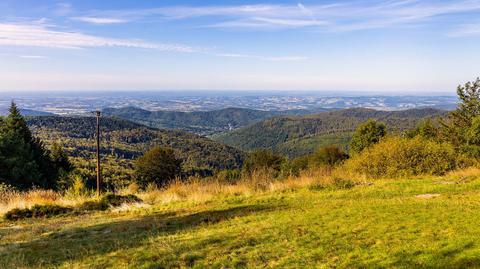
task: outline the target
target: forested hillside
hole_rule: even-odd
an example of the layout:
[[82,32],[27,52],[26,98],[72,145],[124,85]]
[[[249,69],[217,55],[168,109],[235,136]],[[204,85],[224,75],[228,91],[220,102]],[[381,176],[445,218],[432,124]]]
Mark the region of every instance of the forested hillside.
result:
[[134,107],[126,107],[124,108],[109,108],[102,110],[105,115],[113,116],[158,128],[179,129],[203,135],[209,135],[223,132],[252,124],[261,120],[272,117],[282,115],[303,115],[311,113],[311,111],[305,110],[269,111],[256,110],[240,108],[229,108],[211,111],[184,112],[174,111],[150,111]]
[[358,108],[325,112],[304,116],[291,116],[277,117],[265,120],[243,128],[215,137],[217,141],[236,147],[243,150],[249,150],[261,148],[273,149],[274,151],[292,156],[297,156],[313,152],[318,147],[333,144],[346,145],[350,139],[351,134],[360,123],[368,119],[376,119],[385,123],[390,130],[394,132],[413,128],[421,119],[435,117],[445,115],[446,111],[431,108],[419,109],[414,109],[402,111],[381,111],[370,109]]
[[[105,160],[104,172],[109,180],[126,180],[131,176],[132,160],[141,155],[152,147],[159,146],[164,146],[173,148],[177,157],[183,160],[183,167],[186,172],[194,170],[209,171],[217,169],[232,169],[240,167],[243,159],[243,153],[238,150],[203,137],[181,131],[161,130],[124,120],[106,117],[101,119],[102,142],[101,152]],[[65,117],[48,116],[44,117],[28,117],[27,122],[33,133],[49,145],[56,141],[60,141],[76,162],[77,166],[82,167],[94,177],[94,170],[95,142],[94,137],[96,120],[92,117]]]

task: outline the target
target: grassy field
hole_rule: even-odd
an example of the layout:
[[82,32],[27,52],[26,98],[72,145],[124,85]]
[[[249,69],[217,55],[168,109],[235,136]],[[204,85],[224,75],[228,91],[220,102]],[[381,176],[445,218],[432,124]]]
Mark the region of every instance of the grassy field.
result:
[[0,268],[58,267],[69,268],[172,268],[183,267],[206,268],[332,268],[453,268],[480,267],[480,171],[475,170],[434,178],[430,177],[414,179],[367,181],[352,187],[347,184],[324,184],[319,181],[302,180],[304,184],[272,184],[260,191],[237,190],[219,191],[217,195],[167,199],[165,194],[157,194],[165,198],[155,200],[154,193],[141,197],[152,204],[133,205],[85,215],[13,222],[0,221]]

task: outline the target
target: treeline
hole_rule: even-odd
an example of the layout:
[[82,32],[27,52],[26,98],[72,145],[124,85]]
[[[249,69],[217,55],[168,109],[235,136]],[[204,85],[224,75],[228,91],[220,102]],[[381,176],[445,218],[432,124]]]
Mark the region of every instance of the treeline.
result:
[[179,129],[203,135],[211,135],[227,131],[233,128],[243,127],[261,120],[272,117],[282,115],[302,115],[311,113],[307,110],[267,111],[256,110],[241,108],[228,108],[219,110],[209,111],[182,112],[176,111],[150,111],[134,107],[127,107],[123,108],[108,108],[103,110],[104,115],[114,116],[143,124],[149,126],[158,128]]
[[[276,153],[285,154],[291,157],[295,157],[307,153],[311,153],[315,148],[315,143],[322,143],[324,139],[330,140],[334,139],[337,135],[343,137],[352,133],[359,124],[368,119],[375,119],[385,123],[391,132],[400,132],[414,127],[422,118],[432,118],[444,116],[447,112],[440,110],[430,108],[422,109],[414,109],[403,111],[380,111],[362,108],[355,108],[328,112],[323,112],[318,114],[299,117],[279,117],[265,120],[244,128],[216,137],[217,141],[236,147],[243,150],[251,150],[260,148],[271,149]],[[345,143],[346,139],[337,139],[341,143]]]

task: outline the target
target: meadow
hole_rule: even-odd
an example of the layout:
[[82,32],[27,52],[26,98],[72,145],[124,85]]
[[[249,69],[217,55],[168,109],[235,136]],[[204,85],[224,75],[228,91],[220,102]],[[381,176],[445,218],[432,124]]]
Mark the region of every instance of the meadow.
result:
[[[205,181],[176,182],[163,189],[148,189],[144,192],[126,188],[122,193],[135,193],[143,202],[112,208],[106,211],[15,221],[1,220],[0,225],[0,268],[264,268],[465,268],[480,267],[480,227],[477,223],[480,216],[480,169],[470,168],[438,177],[430,176],[409,177],[400,179],[341,178],[323,170],[305,173],[296,179],[272,180],[266,175],[253,175],[251,179],[232,184],[216,181]],[[34,204],[73,205],[96,198],[92,196],[63,195],[49,191],[33,190],[27,193],[12,193],[1,195],[0,214],[16,207],[28,207]]]

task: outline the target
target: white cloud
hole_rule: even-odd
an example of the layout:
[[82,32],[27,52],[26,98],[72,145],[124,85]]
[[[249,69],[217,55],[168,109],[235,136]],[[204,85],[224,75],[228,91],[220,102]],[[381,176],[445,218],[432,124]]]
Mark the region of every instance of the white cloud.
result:
[[36,55],[20,55],[19,57],[23,59],[47,59],[47,57],[46,56]]
[[308,60],[308,58],[303,56],[261,56],[257,55],[241,54],[223,53],[219,53],[217,54],[213,54],[220,57],[233,58],[234,58],[255,59],[269,61],[299,61]]
[[469,24],[463,25],[459,27],[450,33],[449,35],[453,37],[457,37],[474,36],[480,35],[480,23],[475,23],[473,24]]
[[[220,53],[201,48],[197,48],[185,45],[175,44],[171,44],[153,43],[140,40],[116,39],[89,35],[78,32],[71,32],[56,30],[37,21],[29,24],[0,23],[0,46],[11,46],[42,47],[62,49],[79,49],[93,47],[122,47],[148,49],[164,51],[187,53],[201,53],[207,55],[234,58],[245,58],[269,61],[294,61],[305,60],[305,57],[297,56],[268,56]],[[28,55],[24,55],[20,58],[29,59],[40,59],[45,58],[42,56]]]
[[115,18],[109,18],[91,17],[74,17],[73,19],[75,20],[84,22],[89,23],[101,25],[114,24],[126,23],[127,21],[127,20]]
[[78,32],[71,32],[52,29],[52,27],[37,23],[24,24],[0,23],[0,46],[20,46],[41,47],[71,49],[77,49],[91,47],[125,47],[149,49],[164,51],[183,52],[196,52],[197,49],[189,46],[176,44],[171,44],[151,43],[139,40],[135,40],[117,39],[101,37],[85,34]]
[[399,1],[381,0],[373,1],[343,1],[339,4],[311,5],[307,6],[301,3],[290,5],[262,4],[250,5],[215,6],[176,6],[146,9],[126,10],[116,10],[91,13],[93,17],[109,18],[128,21],[151,17],[158,17],[168,20],[178,20],[202,17],[212,17],[213,22],[207,26],[230,28],[268,28],[288,28],[317,27],[329,31],[348,31],[375,28],[380,28],[422,22],[435,19],[437,16],[476,12],[480,12],[480,0],[465,0],[459,1],[407,0]]

